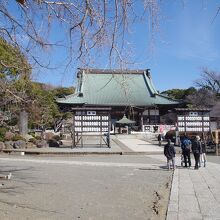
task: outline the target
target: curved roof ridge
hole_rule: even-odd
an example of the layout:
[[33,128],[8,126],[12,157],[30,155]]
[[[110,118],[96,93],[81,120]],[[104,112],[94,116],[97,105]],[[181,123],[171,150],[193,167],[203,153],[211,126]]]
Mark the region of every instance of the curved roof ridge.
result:
[[151,93],[152,97],[153,96],[156,94],[158,94],[158,92],[155,88],[153,83],[151,77],[149,70],[145,71],[144,72],[144,78],[150,93]]
[[143,69],[103,69],[87,68],[79,68],[79,72],[83,72],[87,74],[98,74],[102,73],[109,74],[142,74],[147,70]]

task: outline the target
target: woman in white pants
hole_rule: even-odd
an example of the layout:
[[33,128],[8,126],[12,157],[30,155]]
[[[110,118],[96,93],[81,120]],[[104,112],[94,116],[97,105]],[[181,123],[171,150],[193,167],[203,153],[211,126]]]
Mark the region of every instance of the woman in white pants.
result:
[[202,140],[201,145],[202,143],[202,147],[200,155],[200,160],[199,165],[201,168],[202,162],[205,168],[206,166],[207,159],[206,154],[206,144],[205,140]]

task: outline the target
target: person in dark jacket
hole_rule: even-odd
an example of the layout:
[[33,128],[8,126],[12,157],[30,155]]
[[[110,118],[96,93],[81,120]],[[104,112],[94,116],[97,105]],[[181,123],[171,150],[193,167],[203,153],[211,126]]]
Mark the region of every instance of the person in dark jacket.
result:
[[175,168],[175,156],[176,152],[174,147],[175,146],[171,145],[171,141],[169,138],[168,141],[166,145],[164,147],[164,155],[166,156],[167,160],[167,166],[170,171],[171,166],[171,162],[172,162],[172,166],[174,170]]
[[190,168],[191,166],[191,159],[190,155],[191,147],[192,143],[186,135],[185,135],[182,140],[181,143],[182,154],[184,158],[184,163],[186,168],[187,166],[187,162]]
[[196,137],[192,144],[192,151],[194,155],[195,161],[195,169],[199,169],[199,167],[200,155],[202,151],[202,147],[201,143],[200,138],[201,137],[197,136]]
[[158,145],[161,146],[162,139],[162,135],[160,133],[158,136]]

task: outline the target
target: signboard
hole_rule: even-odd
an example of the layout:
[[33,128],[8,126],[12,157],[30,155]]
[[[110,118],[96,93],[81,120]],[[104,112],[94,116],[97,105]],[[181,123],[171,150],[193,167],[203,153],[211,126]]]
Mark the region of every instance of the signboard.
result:
[[73,112],[73,126],[72,135],[73,145],[74,147],[78,146],[81,141],[81,147],[82,147],[87,144],[91,141],[91,138],[87,138],[90,136],[94,136],[96,138],[93,138],[91,144],[92,142],[92,145],[98,144],[94,142],[95,139],[95,141],[99,139],[99,143],[100,147],[104,145],[103,144],[110,148],[110,125],[111,119],[110,112],[111,108],[104,108],[98,107],[94,108],[90,107],[75,107],[77,108],[72,108]]
[[109,116],[76,116],[74,117],[75,127],[75,131],[78,132],[108,132],[109,128]]
[[87,115],[96,115],[96,111],[87,111]]
[[108,112],[104,113],[103,112],[89,111],[77,111],[74,116],[74,121],[73,119],[74,124],[75,132],[85,132],[102,133],[109,132],[110,120]]
[[177,117],[177,124],[180,132],[206,132],[210,131],[210,117],[208,116],[204,116],[202,115],[198,116],[198,113],[196,114],[182,115]]

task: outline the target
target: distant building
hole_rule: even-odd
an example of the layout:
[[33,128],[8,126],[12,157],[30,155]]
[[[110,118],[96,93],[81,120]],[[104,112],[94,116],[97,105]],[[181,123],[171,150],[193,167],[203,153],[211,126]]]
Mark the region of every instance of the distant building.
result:
[[220,102],[217,102],[212,108],[210,114],[211,126],[211,130],[213,130],[220,129]]
[[138,130],[142,130],[145,125],[155,125],[160,123],[160,115],[166,114],[168,110],[178,107],[181,103],[181,102],[162,95],[156,90],[152,82],[152,79],[149,70],[113,70],[91,69],[79,69],[77,76],[77,87],[75,93],[64,98],[57,100],[61,108],[61,109],[70,111],[73,109],[85,107],[90,109],[95,108],[111,108],[110,114],[111,118],[111,124],[115,125],[115,122],[122,118],[124,114],[130,119],[136,122],[134,127]]

